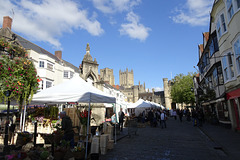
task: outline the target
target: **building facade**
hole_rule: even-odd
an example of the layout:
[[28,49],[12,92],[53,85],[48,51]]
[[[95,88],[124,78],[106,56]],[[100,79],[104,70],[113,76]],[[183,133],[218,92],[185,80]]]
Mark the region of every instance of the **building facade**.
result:
[[132,69],[129,73],[128,69],[127,67],[126,71],[123,71],[123,73],[120,69],[119,72],[119,85],[124,87],[127,88],[132,88],[130,87],[134,86],[134,74]]
[[[240,0],[215,0],[213,4],[212,9],[210,15],[211,16],[210,21],[209,38],[206,38],[202,47],[202,49],[199,49],[200,56],[198,65],[200,74],[199,77],[200,85],[203,89],[203,95],[208,95],[208,97],[204,96],[205,100],[202,106],[209,106],[212,112],[216,112],[216,116],[220,123],[225,124],[229,124],[233,130],[240,130],[240,62]],[[209,97],[208,93],[211,95]],[[210,98],[209,100],[205,98]]]
[[70,63],[62,59],[62,51],[57,51],[53,54],[31,42],[18,35],[11,30],[12,26],[12,20],[13,19],[8,16],[4,16],[6,17],[3,17],[3,25],[1,29],[0,30],[0,38],[4,38],[6,40],[21,46],[27,50],[28,54],[28,58],[32,60],[34,64],[37,71],[37,74],[41,77],[42,81],[40,83],[40,89],[45,89],[50,87],[61,83],[71,78],[76,74],[79,74],[80,72],[78,68]]
[[104,69],[100,69],[100,76],[101,80],[102,80],[107,83],[111,85],[112,86],[116,85],[115,84],[115,80],[113,72],[113,69],[105,68]]

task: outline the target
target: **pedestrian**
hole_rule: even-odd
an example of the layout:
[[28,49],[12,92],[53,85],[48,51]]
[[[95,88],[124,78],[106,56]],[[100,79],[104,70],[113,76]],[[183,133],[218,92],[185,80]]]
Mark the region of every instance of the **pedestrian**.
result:
[[60,117],[62,120],[61,124],[62,128],[62,129],[64,132],[63,140],[70,142],[70,147],[73,148],[74,146],[74,132],[72,126],[72,122],[69,116],[67,116],[65,111],[64,111],[60,113]]
[[145,113],[145,109],[142,113],[142,123],[145,123],[145,115],[146,117]]
[[180,109],[178,113],[180,122],[182,122],[183,113],[182,109],[181,111]]
[[116,114],[115,113],[111,116],[111,120],[112,124],[115,124],[116,122]]
[[174,111],[173,109],[172,114],[175,120],[177,119],[177,113],[175,109]]
[[152,109],[150,109],[150,111],[148,113],[148,120],[150,121],[150,125],[152,128],[153,124],[153,121],[154,115],[152,111]]
[[14,113],[12,118],[10,118],[10,122],[9,135],[9,140],[10,144],[14,144],[14,135],[16,124],[15,125],[16,119],[16,117]]
[[166,129],[166,115],[163,110],[162,112],[161,110],[161,116],[160,114],[161,122],[161,126],[162,130],[164,126]]
[[120,108],[120,110],[118,114],[119,122],[119,126],[121,133],[123,131],[123,127],[124,117],[124,111],[123,113],[122,108]]

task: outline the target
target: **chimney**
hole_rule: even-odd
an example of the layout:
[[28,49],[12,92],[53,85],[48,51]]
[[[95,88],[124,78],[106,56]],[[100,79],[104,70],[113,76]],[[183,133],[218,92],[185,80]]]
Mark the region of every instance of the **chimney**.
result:
[[55,56],[59,59],[61,60],[62,58],[62,51],[55,51]]
[[8,16],[4,16],[3,19],[3,24],[2,28],[9,28],[11,31],[12,22],[12,18],[11,18]]

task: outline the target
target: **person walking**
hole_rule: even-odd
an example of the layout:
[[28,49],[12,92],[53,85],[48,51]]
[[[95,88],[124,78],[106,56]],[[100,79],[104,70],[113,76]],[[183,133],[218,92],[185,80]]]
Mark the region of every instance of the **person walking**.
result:
[[161,110],[161,116],[160,114],[161,122],[161,126],[162,130],[164,126],[166,129],[166,115],[163,110],[162,112]]
[[119,126],[121,133],[123,131],[123,127],[124,117],[124,111],[123,113],[122,108],[120,108],[120,110],[118,114],[119,120]]
[[148,119],[150,122],[150,126],[153,127],[153,121],[154,115],[152,109],[150,109],[150,111],[148,113]]
[[183,112],[182,110],[179,110],[179,114],[178,112],[180,122],[182,122]]

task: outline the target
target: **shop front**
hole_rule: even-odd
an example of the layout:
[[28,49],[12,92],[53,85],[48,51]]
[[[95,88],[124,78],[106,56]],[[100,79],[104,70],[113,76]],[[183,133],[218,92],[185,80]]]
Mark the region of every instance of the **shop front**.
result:
[[240,111],[239,113],[240,109],[240,88],[237,89],[230,92],[226,93],[226,98],[227,96],[228,103],[231,108],[232,112],[232,125],[233,129],[240,131]]

